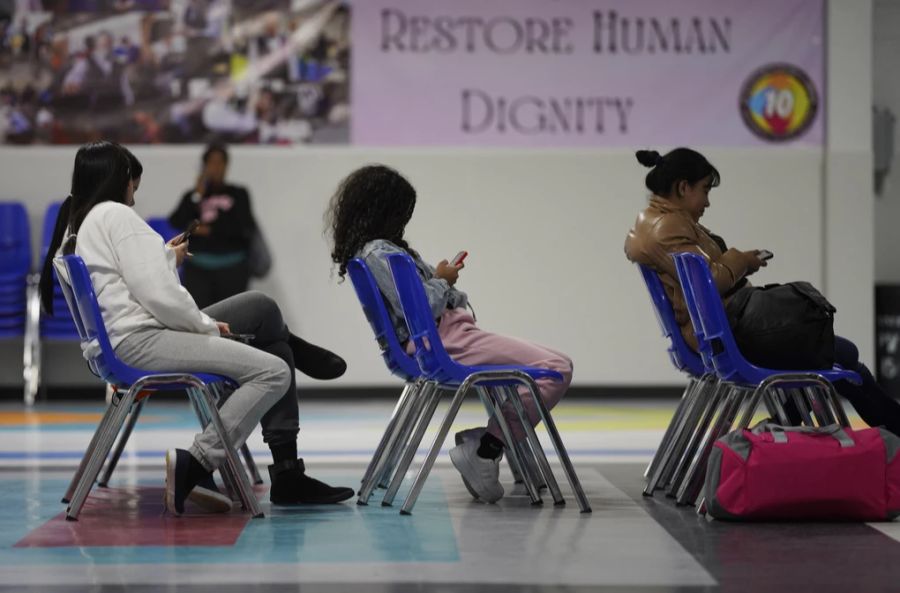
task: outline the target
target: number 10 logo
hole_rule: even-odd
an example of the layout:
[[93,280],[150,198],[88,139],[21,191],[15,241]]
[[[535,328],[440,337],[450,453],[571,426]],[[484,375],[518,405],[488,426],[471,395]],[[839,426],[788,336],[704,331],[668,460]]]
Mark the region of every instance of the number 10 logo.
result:
[[740,107],[742,118],[750,130],[759,137],[775,142],[791,140],[803,134],[812,125],[818,110],[818,96],[811,80],[802,70],[788,64],[775,64],[763,67],[752,74],[743,86],[740,97]]

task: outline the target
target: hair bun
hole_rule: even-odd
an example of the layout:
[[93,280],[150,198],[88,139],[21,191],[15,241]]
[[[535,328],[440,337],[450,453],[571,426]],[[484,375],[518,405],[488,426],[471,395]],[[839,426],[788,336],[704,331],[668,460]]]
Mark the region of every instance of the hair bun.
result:
[[636,157],[639,163],[644,166],[650,168],[657,166],[662,162],[663,158],[658,151],[644,150],[640,150],[636,152]]

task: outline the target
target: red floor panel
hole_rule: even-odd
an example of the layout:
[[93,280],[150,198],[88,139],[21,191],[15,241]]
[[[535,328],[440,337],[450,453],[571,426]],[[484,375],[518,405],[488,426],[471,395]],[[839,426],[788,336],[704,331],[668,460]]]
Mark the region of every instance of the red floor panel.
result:
[[141,487],[136,488],[95,488],[91,493],[77,521],[66,521],[64,511],[33,531],[16,543],[14,547],[134,546],[233,546],[251,518],[239,508],[228,514],[208,514],[188,503],[185,516],[176,517],[164,512],[162,487]]

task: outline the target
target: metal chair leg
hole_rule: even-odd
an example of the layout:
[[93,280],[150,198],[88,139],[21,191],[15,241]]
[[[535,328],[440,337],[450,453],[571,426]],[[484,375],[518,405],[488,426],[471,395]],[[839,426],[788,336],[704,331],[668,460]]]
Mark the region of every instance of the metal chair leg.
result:
[[677,460],[683,452],[693,431],[695,430],[710,390],[713,386],[714,380],[706,376],[696,383],[695,387],[683,397],[684,404],[682,412],[678,418],[673,418],[674,428],[668,439],[664,438],[665,446],[661,453],[657,451],[657,461],[655,466],[651,463],[652,470],[648,476],[643,492],[644,496],[652,496],[653,492],[664,483],[674,470]]
[[685,477],[696,454],[717,413],[724,404],[729,388],[727,384],[721,382],[716,384],[715,388],[706,405],[701,407],[702,414],[698,423],[688,439],[683,451],[675,464],[675,468],[666,487],[666,496],[675,498],[684,481]]
[[241,453],[244,460],[251,479],[254,485],[262,485],[264,482],[261,476],[257,465],[247,444],[245,442],[241,448]]
[[412,436],[405,445],[401,458],[395,470],[391,481],[382,501],[382,506],[391,506],[415,455],[440,401],[441,391],[437,384],[431,384],[426,395],[423,391],[424,407],[417,420]]
[[99,487],[107,487],[112,475],[125,448],[139,417],[146,400],[143,399],[134,403],[124,428],[108,461],[98,484]]
[[384,483],[386,488],[391,480],[393,470],[406,447],[411,433],[427,405],[433,384],[425,381],[414,384],[413,388],[404,401],[392,430],[384,432],[388,439],[381,454],[377,459],[373,458],[374,465],[368,479],[363,482],[358,493],[357,504],[362,506],[367,505],[374,490]]
[[519,456],[519,452],[516,447],[517,443],[502,411],[503,399],[499,392],[489,388],[477,387],[479,394],[484,396],[493,409],[493,414],[502,432],[506,446],[506,455],[511,460],[510,465],[519,469],[524,484],[533,504],[538,505],[543,503],[534,480],[526,466]]
[[392,478],[420,417],[427,405],[429,398],[422,397],[425,388],[423,386],[411,401],[405,421],[398,425],[398,435],[391,449],[384,454],[385,461],[380,472],[375,472],[375,488],[388,489]]
[[[400,513],[406,515],[410,514],[438,455],[467,392],[474,382],[471,377],[460,385],[457,389],[446,414],[433,441],[432,445],[417,475],[401,508]],[[393,480],[397,482],[398,478],[402,479],[402,475],[398,471]],[[411,448],[412,453],[416,452]],[[392,490],[394,485],[392,482]]]
[[206,385],[198,382],[197,387],[203,394],[206,406],[206,413],[213,425],[224,451],[227,463],[221,469],[231,474],[230,478],[234,483],[242,500],[244,509],[249,511],[252,517],[259,518],[264,516],[246,473],[240,462],[235,449],[226,431],[216,408],[216,400],[213,394]]
[[114,401],[112,405],[115,409],[106,429],[101,435],[95,451],[91,454],[83,474],[76,488],[66,513],[66,520],[76,520],[93,485],[101,469],[103,463],[107,457],[131,407],[138,390],[133,386],[124,395],[120,397],[118,402]]
[[90,460],[94,454],[103,436],[108,429],[108,425],[111,420],[114,413],[117,408],[111,405],[108,405],[98,426],[72,479],[61,501],[64,504],[69,504],[84,474]]
[[24,403],[27,408],[34,405],[40,387],[41,373],[41,352],[40,323],[40,298],[38,285],[39,275],[30,275],[28,279],[26,295],[26,320],[23,344],[23,370],[24,392]]
[[645,479],[649,479],[657,470],[661,463],[666,451],[670,449],[677,434],[679,426],[683,424],[683,421],[692,400],[692,394],[699,385],[699,381],[695,378],[691,377],[686,386],[680,399],[677,407],[657,448],[651,461],[646,468],[643,475]]
[[[376,477],[380,477],[386,463],[385,458],[393,454],[393,446],[396,442],[408,416],[411,402],[420,390],[422,385],[422,381],[416,381],[405,385],[397,402],[385,430],[361,481],[358,503],[366,504],[371,493],[375,486]],[[365,492],[365,500],[362,499]]]
[[693,505],[700,493],[706,472],[706,465],[714,443],[731,429],[742,402],[745,398],[741,388],[737,386],[733,386],[718,418],[712,429],[707,435],[705,440],[693,462],[683,483],[677,494],[676,503],[680,505]]
[[667,461],[661,465],[659,478],[653,488],[666,490],[674,483],[674,479],[694,435],[700,428],[701,423],[708,408],[714,404],[718,391],[718,381],[716,377],[711,375],[706,375],[701,382],[700,387],[687,413],[681,430],[675,438],[671,453]]
[[[530,390],[541,419],[555,449],[559,460],[582,513],[590,513],[592,510],[554,421],[540,395],[539,389],[535,381],[525,373],[517,373]],[[553,493],[554,481],[550,468],[548,464],[541,469],[545,472],[549,487]],[[540,445],[531,423],[526,420],[524,426],[527,434]],[[547,460],[535,451],[539,464],[543,465]]]
[[[493,389],[479,386],[475,388],[486,411],[489,420],[501,412],[503,403],[507,397],[505,389],[501,387]],[[505,458],[512,474],[515,483],[520,483],[524,481],[522,469],[520,465],[521,455],[514,457],[506,454]],[[507,447],[515,446],[515,443],[511,441],[506,442]]]
[[[539,471],[542,475],[547,485],[555,505],[563,505],[565,501],[542,445],[533,427],[516,388],[507,388],[508,400],[512,404],[526,435],[526,443],[533,453]],[[531,385],[525,384],[533,397],[539,397],[539,392],[531,389]]]

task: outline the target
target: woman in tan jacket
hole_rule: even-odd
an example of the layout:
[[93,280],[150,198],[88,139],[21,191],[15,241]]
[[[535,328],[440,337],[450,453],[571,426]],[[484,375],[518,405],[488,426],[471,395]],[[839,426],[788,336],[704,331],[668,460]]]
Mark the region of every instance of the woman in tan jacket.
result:
[[[696,350],[697,344],[677,277],[671,253],[690,252],[702,255],[708,262],[717,287],[726,307],[734,294],[749,283],[747,277],[766,265],[758,250],[743,251],[727,247],[724,240],[699,223],[709,205],[709,192],[721,182],[719,172],[702,154],[687,148],[678,148],[663,156],[655,151],[637,151],[638,162],[652,169],[646,178],[646,186],[652,193],[649,205],[639,215],[625,242],[625,254],[630,261],[648,266],[657,272],[674,307],[676,319],[687,342]],[[842,380],[835,385],[840,394],[848,399],[866,423],[872,426],[884,426],[893,433],[900,435],[900,405],[879,387],[868,368],[858,360],[858,348],[849,340],[835,336],[835,362],[844,368],[854,370],[863,378],[863,384],[858,387]]]

